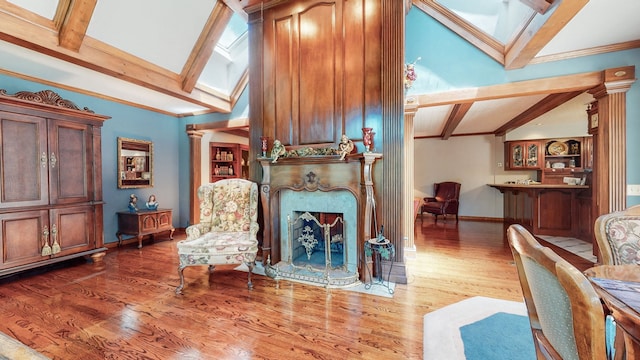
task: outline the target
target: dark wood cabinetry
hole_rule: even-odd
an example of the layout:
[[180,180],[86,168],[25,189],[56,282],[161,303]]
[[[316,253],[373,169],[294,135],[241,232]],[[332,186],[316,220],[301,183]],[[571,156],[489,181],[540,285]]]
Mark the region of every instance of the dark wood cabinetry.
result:
[[489,184],[504,194],[504,219],[507,224],[517,223],[522,225],[535,235],[542,235],[579,237],[590,232],[593,225],[589,217],[585,217],[585,212],[588,212],[588,201],[590,190],[588,186],[578,185],[543,185]]
[[2,183],[0,194],[0,275],[11,273],[80,256],[92,255],[96,258],[107,249],[103,247],[103,236],[101,162],[101,125],[108,117],[80,110],[72,103],[49,91],[36,93],[21,92],[14,95],[5,95],[0,91],[0,176]]
[[546,184],[564,184],[564,177],[588,178],[593,165],[593,143],[591,137],[575,137],[573,138],[543,139],[505,142],[505,157],[506,161],[505,170],[538,170],[538,181]]
[[537,140],[533,141],[521,141],[505,142],[505,152],[508,154],[505,168],[508,170],[537,170],[542,168],[542,151],[541,142]]
[[544,152],[545,166],[540,177],[542,182],[546,184],[564,184],[564,177],[581,178],[588,176],[584,172],[589,172],[592,161],[589,160],[590,140],[584,137],[571,138],[551,139],[544,140]]
[[248,175],[249,154],[247,145],[231,143],[210,143],[210,170],[211,168],[210,181],[213,182],[227,178],[242,178],[246,179]]
[[144,236],[158,233],[166,231],[170,232],[169,237],[173,240],[173,234],[175,230],[172,224],[172,209],[159,209],[157,210],[141,210],[137,212],[118,212],[118,231],[115,235],[119,238],[118,247],[122,242],[122,235],[131,235],[136,236],[138,243],[138,248],[142,248],[142,241]]

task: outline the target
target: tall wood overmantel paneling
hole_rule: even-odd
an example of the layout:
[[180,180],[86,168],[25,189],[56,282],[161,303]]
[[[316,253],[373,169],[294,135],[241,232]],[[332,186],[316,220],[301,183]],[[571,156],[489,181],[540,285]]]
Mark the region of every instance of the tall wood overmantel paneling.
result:
[[[307,0],[303,1],[279,1],[265,2],[264,6],[250,13],[250,87],[257,90],[251,92],[251,129],[255,129],[256,137],[267,136],[271,145],[274,139],[279,139],[287,147],[328,145],[337,143],[343,133],[358,143],[362,151],[362,127],[372,127],[380,135],[380,66],[380,15],[379,5],[365,0],[333,1]],[[261,150],[258,141],[255,145],[256,152]],[[256,129],[255,123],[263,125]]]
[[[403,92],[402,73],[404,46],[405,1],[389,0],[296,0],[290,1],[272,0],[245,9],[249,15],[250,62],[249,66],[250,106],[250,178],[259,183],[262,175],[257,156],[261,151],[261,136],[267,137],[270,150],[274,140],[278,138],[288,149],[307,146],[318,147],[337,144],[344,133],[355,142],[359,152],[363,150],[361,128],[374,127],[374,150],[383,153],[382,161],[374,169],[378,224],[385,224],[385,234],[396,246],[393,281],[406,282],[403,258],[403,231],[404,201],[402,193],[404,146],[403,148]],[[261,254],[264,260],[271,249],[263,247]]]

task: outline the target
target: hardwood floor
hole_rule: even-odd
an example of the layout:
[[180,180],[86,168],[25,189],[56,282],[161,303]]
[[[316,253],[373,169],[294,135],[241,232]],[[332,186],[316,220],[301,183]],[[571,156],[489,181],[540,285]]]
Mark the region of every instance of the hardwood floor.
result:
[[[246,275],[229,267],[218,267],[212,276],[208,276],[206,267],[191,267],[184,270],[186,285],[183,296],[173,294],[178,280],[175,244],[184,234],[176,234],[174,241],[145,241],[142,250],[132,243],[109,251],[101,264],[73,263],[63,267],[16,276],[0,281],[0,331],[54,359],[392,359],[421,359],[423,315],[449,304],[478,295],[522,302],[520,285],[501,223],[461,221],[457,226],[453,220],[434,222],[426,216],[416,221],[416,255],[409,261],[409,284],[396,286],[394,297],[388,298],[335,289],[327,289],[280,280],[279,288],[270,278],[254,276],[254,291],[246,289]],[[558,251],[583,270],[591,266],[586,260]]]

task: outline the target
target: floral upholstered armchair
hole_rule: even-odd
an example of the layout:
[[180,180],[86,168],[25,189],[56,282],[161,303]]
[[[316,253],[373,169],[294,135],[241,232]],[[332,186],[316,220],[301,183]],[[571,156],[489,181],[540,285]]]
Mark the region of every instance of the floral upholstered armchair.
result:
[[206,265],[211,273],[216,265],[227,264],[240,264],[244,263],[249,267],[248,276],[248,288],[252,288],[251,274],[253,269],[258,248],[257,234],[259,227],[257,222],[258,190],[256,183],[242,179],[226,179],[201,186],[198,190],[198,195],[200,202],[200,223],[189,226],[186,230],[187,238],[177,243],[180,264],[178,270],[180,278],[180,285],[175,289],[176,294],[181,294],[184,287],[184,276],[183,271],[187,266]]
[[594,228],[596,240],[599,250],[598,263],[605,265],[616,265],[631,264],[640,265],[640,205],[636,205],[628,208],[626,210],[603,215],[597,218]]

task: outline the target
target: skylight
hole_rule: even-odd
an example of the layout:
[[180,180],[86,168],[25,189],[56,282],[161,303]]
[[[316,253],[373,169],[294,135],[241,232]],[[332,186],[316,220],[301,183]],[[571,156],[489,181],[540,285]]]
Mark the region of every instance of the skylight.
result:
[[508,44],[520,30],[524,25],[528,19],[533,14],[533,10],[521,2],[513,0],[488,0],[480,1],[458,0],[437,0],[437,2],[477,28],[504,44]]
[[223,48],[228,51],[233,44],[245,33],[247,32],[248,28],[247,24],[241,16],[235,13],[234,14],[222,35],[217,45]]
[[25,9],[51,20],[54,18],[58,4],[58,0],[40,0],[36,1],[30,0],[8,0],[8,2],[12,3]]

